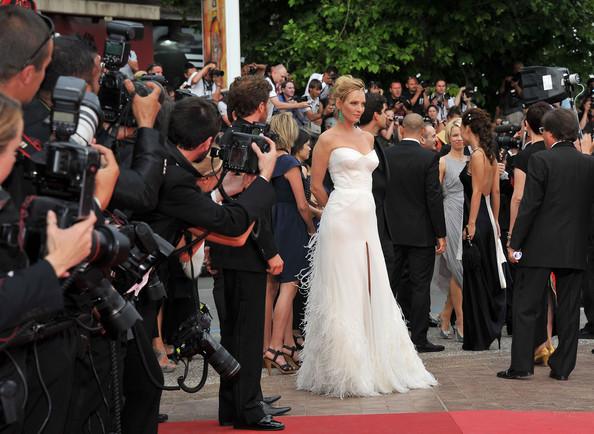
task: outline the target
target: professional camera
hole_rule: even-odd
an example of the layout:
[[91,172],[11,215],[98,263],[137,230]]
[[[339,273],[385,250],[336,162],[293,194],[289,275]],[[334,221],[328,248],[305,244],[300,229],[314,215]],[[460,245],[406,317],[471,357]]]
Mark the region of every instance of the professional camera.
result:
[[294,97],[294,101],[297,102],[307,102],[308,100],[308,96],[306,95],[301,95],[303,96],[298,96]]
[[541,101],[545,101],[551,104],[561,101],[570,96],[575,86],[580,83],[580,78],[578,74],[570,73],[567,68],[555,67],[532,66],[521,69],[522,94],[522,100],[525,105],[529,105]]
[[496,134],[495,141],[500,151],[504,150],[506,153],[508,149],[513,148],[517,148],[521,147],[522,143],[522,139],[519,137],[515,137],[516,133],[520,130],[520,127],[509,123],[505,123],[494,128]]
[[112,21],[107,23],[107,38],[105,42],[104,55],[103,59],[107,70],[102,76],[99,97],[106,121],[112,123],[121,119],[124,112],[129,112],[131,99],[124,85],[126,77],[118,70],[127,64],[130,52],[130,41],[142,39],[144,32],[144,27],[142,24],[128,21]]
[[245,124],[235,125],[223,135],[219,143],[220,148],[211,148],[211,156],[220,158],[223,162],[223,169],[235,172],[254,174],[259,172],[257,156],[251,147],[251,142],[256,143],[263,153],[270,150],[267,142],[262,135],[268,137],[274,141],[277,135],[269,130],[269,125],[258,123],[252,124]]
[[212,318],[208,308],[205,304],[201,304],[199,311],[183,322],[179,327],[173,338],[174,358],[178,360],[182,358],[191,358],[199,353],[215,370],[219,375],[225,379],[231,379],[240,372],[240,365],[226,349],[213,339],[209,332]]
[[223,77],[225,74],[225,72],[221,70],[215,69],[210,69],[207,75],[208,80],[212,80],[212,78],[219,77]]
[[175,91],[175,101],[178,101],[186,98],[193,97],[197,97],[197,96],[187,89],[178,89],[176,90]]

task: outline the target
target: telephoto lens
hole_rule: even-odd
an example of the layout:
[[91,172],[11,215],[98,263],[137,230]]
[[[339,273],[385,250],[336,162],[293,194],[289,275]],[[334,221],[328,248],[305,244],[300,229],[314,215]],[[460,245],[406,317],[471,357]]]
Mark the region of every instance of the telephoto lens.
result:
[[77,128],[75,132],[71,137],[71,141],[87,147],[91,144],[100,121],[102,121],[103,116],[100,103],[98,97],[94,94],[90,92],[86,92],[80,106],[79,118]]

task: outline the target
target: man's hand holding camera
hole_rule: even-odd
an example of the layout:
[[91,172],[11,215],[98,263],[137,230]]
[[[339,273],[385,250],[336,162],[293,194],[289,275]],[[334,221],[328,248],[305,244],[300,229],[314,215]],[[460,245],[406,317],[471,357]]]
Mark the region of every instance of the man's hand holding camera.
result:
[[151,93],[145,97],[141,97],[135,93],[134,84],[129,80],[125,81],[126,90],[133,96],[132,103],[132,111],[137,122],[138,128],[153,128],[156,119],[161,107],[159,100],[161,89],[157,84],[149,81],[144,84],[151,89]]
[[55,272],[58,277],[67,277],[69,269],[85,260],[89,255],[91,251],[93,227],[97,217],[92,213],[85,219],[66,229],[60,229],[57,225],[57,216],[53,211],[49,211],[47,217],[47,246],[48,254],[45,258],[52,266]]
[[99,201],[100,207],[103,211],[108,206],[114,191],[120,172],[119,166],[112,151],[108,148],[97,144],[92,144],[92,147],[96,149],[101,155],[101,168],[97,171],[95,179],[95,198]]

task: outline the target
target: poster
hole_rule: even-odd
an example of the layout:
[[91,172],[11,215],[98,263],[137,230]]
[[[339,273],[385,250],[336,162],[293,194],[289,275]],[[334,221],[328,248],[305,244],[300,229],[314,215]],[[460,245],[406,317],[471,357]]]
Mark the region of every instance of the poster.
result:
[[226,73],[223,79],[223,88],[227,87],[228,74],[226,46],[225,22],[225,0],[203,0],[202,5],[203,46],[203,57],[205,66],[209,62],[215,62],[218,68]]

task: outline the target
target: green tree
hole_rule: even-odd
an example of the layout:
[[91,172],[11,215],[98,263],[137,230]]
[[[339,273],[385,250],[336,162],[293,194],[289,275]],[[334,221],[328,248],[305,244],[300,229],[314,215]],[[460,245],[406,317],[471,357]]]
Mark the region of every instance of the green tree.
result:
[[241,4],[242,52],[246,60],[267,63],[284,62],[302,87],[311,72],[320,71],[327,65],[336,65],[342,73],[350,73],[368,79],[380,79],[385,85],[393,77],[403,78],[419,73],[426,79],[443,77],[450,82],[464,84],[472,81],[489,100],[493,107],[495,91],[514,60],[521,60],[526,65],[535,64],[565,66],[583,75],[592,72],[592,52],[594,48],[594,0],[534,0],[512,1],[505,0],[451,1],[418,0],[414,2],[375,0],[243,0]]

